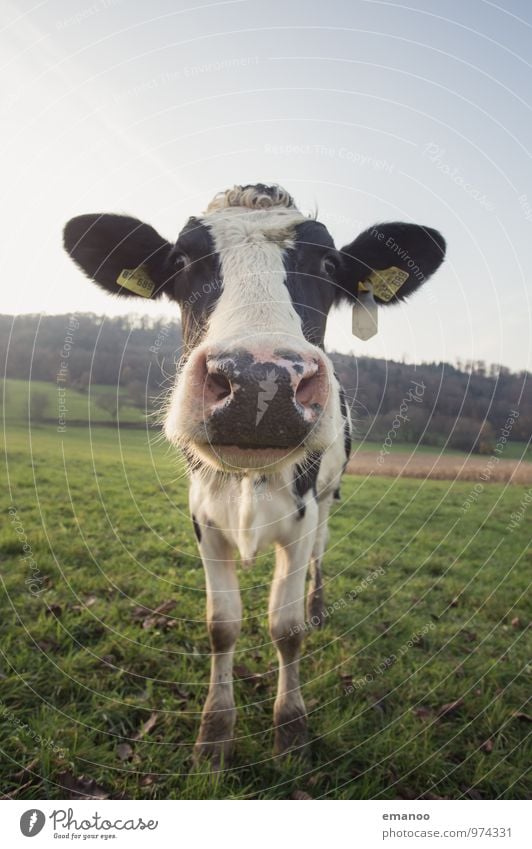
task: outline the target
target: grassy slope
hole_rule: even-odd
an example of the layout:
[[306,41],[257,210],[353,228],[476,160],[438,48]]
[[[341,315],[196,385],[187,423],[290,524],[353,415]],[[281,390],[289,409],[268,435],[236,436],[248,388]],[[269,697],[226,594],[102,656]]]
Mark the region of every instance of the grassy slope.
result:
[[[311,766],[279,765],[270,759],[275,657],[269,642],[265,612],[272,560],[269,555],[240,577],[246,616],[236,662],[263,676],[256,684],[237,680],[238,736],[236,767],[212,785],[204,775],[189,774],[189,757],[207,680],[208,644],[204,622],[204,579],[186,509],[186,486],[179,465],[160,442],[147,451],[145,433],[97,429],[70,428],[61,436],[52,427],[33,430],[30,446],[27,433],[8,428],[9,482],[6,504],[14,503],[47,588],[39,598],[28,594],[20,544],[8,519],[0,535],[2,567],[2,704],[29,728],[21,730],[0,710],[3,761],[1,787],[7,793],[30,781],[18,798],[62,798],[57,776],[66,769],[93,779],[111,795],[138,798],[220,797],[289,798],[296,787],[316,797],[351,798],[440,796],[525,797],[529,791],[524,773],[529,761],[523,743],[529,726],[513,712],[526,710],[525,593],[532,555],[526,518],[513,532],[504,529],[526,490],[490,484],[465,514],[459,508],[472,491],[472,484],[348,477],[331,524],[331,543],[325,566],[327,599],[332,609],[324,630],[307,636],[302,672],[313,743]],[[170,598],[178,602],[168,616],[174,627],[144,629],[132,614],[139,604],[153,608]],[[388,668],[386,658],[399,654],[411,636],[425,629],[425,637]],[[380,567],[386,571],[351,600],[350,594],[367,574]],[[347,696],[340,675],[369,678]],[[442,720],[435,715],[439,707],[463,697],[463,705]],[[157,721],[139,742],[132,739],[154,711]],[[132,760],[120,760],[118,744],[132,745]],[[60,604],[60,616],[47,615],[46,604]],[[20,765],[32,765],[32,772],[14,778]],[[49,742],[65,750],[65,758],[51,751]]]
[[[31,380],[31,392],[29,383],[24,380],[7,379],[2,382],[5,388],[5,420],[13,423],[28,420],[28,406],[31,399],[31,393],[37,393],[46,395],[48,399],[48,406],[44,411],[43,418],[53,420],[58,417],[58,408],[59,398],[58,387],[55,383]],[[116,394],[116,387],[95,385],[90,386],[90,395],[67,386],[63,400],[67,408],[66,421],[81,420],[103,421],[111,422],[112,418],[110,412],[98,405],[98,396]],[[143,420],[143,412],[129,404],[126,390],[120,390],[119,419],[125,422],[138,422]],[[61,389],[65,388],[64,384],[59,384]]]

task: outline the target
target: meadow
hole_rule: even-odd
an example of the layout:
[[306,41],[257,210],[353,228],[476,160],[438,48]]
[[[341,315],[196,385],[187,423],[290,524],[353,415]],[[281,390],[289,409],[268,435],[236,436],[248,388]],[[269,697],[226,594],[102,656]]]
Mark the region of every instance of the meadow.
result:
[[155,432],[67,426],[63,434],[51,425],[23,426],[9,420],[4,431],[7,484],[3,495],[5,519],[0,536],[1,579],[0,658],[1,793],[10,798],[150,798],[349,799],[526,798],[530,795],[528,737],[530,730],[529,596],[531,491],[524,485],[489,482],[476,491],[472,482],[351,475],[344,479],[341,502],[335,506],[325,567],[327,615],[323,630],[308,629],[301,668],[312,742],[309,761],[277,761],[271,757],[271,717],[276,681],[276,658],[268,636],[266,608],[273,556],[260,557],[255,568],[240,573],[245,618],[236,658],[237,740],[234,767],[215,777],[191,766],[190,755],[208,679],[209,648],[204,619],[204,578],[187,510],[187,489],[183,466]]

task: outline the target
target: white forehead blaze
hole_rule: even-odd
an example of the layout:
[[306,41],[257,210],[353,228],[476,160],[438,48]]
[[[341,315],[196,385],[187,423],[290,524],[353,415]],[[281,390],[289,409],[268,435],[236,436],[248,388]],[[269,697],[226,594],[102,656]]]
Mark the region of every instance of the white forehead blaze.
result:
[[306,219],[298,210],[278,208],[253,211],[244,208],[232,207],[203,216],[202,222],[210,231],[221,266],[222,292],[210,317],[207,338],[213,340],[227,339],[237,335],[243,338],[258,333],[284,333],[302,338],[301,321],[294,308],[286,284],[286,272],[284,264],[284,252],[294,245],[295,227]]

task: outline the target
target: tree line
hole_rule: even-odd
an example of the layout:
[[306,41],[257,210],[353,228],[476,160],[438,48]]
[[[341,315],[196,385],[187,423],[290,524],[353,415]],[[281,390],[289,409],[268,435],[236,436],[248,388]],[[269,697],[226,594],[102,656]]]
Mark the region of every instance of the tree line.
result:
[[[532,411],[531,374],[525,371],[515,373],[502,365],[471,362],[410,364],[368,357],[332,353],[336,372],[345,389],[359,437],[381,442],[391,433],[397,441],[439,445],[446,443],[455,448],[489,454],[512,412],[519,413],[512,426],[511,439],[528,442],[532,433]],[[133,405],[144,408],[147,397],[154,408],[173,382],[182,347],[180,322],[125,316],[109,318],[88,313],[49,316],[33,315],[0,315],[0,355],[6,377],[61,383],[83,391],[98,385],[120,387]]]

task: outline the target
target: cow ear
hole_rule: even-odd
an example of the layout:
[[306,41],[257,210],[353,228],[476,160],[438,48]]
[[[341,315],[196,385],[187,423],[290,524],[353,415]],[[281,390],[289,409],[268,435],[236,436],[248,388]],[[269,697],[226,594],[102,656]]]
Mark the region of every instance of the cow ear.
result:
[[132,217],[110,214],[86,214],[71,219],[64,228],[64,248],[81,270],[105,290],[114,294],[155,298],[164,293],[172,295],[168,266],[172,245],[164,239],[150,226]]
[[438,268],[444,259],[446,246],[445,240],[437,230],[408,223],[396,222],[375,225],[362,233],[352,242],[344,247],[341,252],[343,261],[341,277],[338,288],[338,300],[357,298],[360,292],[368,291],[371,285],[376,302],[383,305],[397,303],[416,291]]

